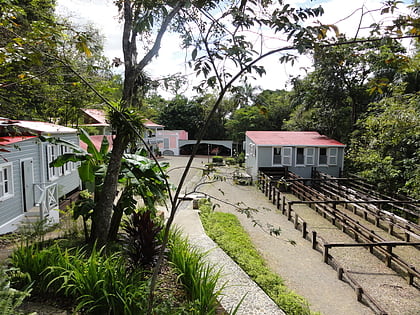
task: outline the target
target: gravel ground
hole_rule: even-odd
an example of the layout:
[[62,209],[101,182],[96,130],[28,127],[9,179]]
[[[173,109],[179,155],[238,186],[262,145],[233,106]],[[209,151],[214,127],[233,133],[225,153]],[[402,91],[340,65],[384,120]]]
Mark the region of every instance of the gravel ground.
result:
[[[349,285],[337,279],[337,274],[330,266],[322,262],[322,256],[317,252],[311,249],[311,244],[302,238],[300,233],[293,226],[268,200],[255,186],[235,186],[228,180],[201,186],[200,190],[220,199],[232,203],[244,203],[246,206],[260,210],[252,216],[264,227],[269,224],[275,227],[280,227],[282,232],[279,238],[273,237],[244,215],[239,214],[232,206],[218,202],[221,206],[218,210],[236,214],[244,227],[250,235],[253,242],[266,260],[269,266],[283,278],[288,287],[307,299],[313,311],[319,311],[325,315],[374,314],[368,307],[356,301],[356,295]],[[399,276],[378,259],[362,248],[341,249],[335,248],[330,252],[359,282],[362,286],[390,315],[399,314],[409,315],[420,314],[420,292],[415,288],[408,285],[406,280]],[[299,206],[298,212],[308,223],[310,229],[316,230],[321,237],[330,242],[354,242],[351,238],[347,236],[309,208],[304,206]],[[181,157],[168,159],[173,167],[186,162]],[[418,251],[413,251],[412,262],[420,262]],[[219,171],[228,175],[234,169],[223,167]],[[199,159],[194,163],[205,163],[207,160]],[[291,245],[290,240],[296,242],[295,246]],[[193,185],[190,179],[187,184]]]

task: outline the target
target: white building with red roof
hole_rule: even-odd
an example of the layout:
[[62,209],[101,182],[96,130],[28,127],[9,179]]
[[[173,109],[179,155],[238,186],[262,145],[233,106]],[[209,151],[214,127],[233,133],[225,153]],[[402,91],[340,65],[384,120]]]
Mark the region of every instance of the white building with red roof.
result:
[[39,218],[48,218],[52,223],[59,222],[59,203],[62,198],[80,188],[80,181],[76,165],[72,163],[68,163],[61,167],[52,167],[48,164],[60,155],[69,151],[68,147],[62,145],[41,141],[39,136],[59,138],[78,145],[78,137],[76,129],[45,122],[0,119],[0,235],[16,229],[21,221],[27,217],[35,215]]
[[313,131],[247,131],[245,141],[246,161],[245,163],[247,172],[255,179],[260,168],[286,168],[290,171],[302,177],[307,178],[311,177],[313,169],[338,177],[343,167],[344,159],[344,150],[346,146],[338,141],[332,139]]

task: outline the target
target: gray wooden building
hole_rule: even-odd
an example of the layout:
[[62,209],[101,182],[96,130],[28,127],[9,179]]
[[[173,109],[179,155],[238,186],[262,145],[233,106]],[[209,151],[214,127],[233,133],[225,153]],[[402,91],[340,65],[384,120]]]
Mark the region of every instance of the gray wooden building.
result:
[[286,168],[290,171],[302,177],[306,178],[310,177],[314,168],[319,171],[338,177],[343,167],[345,145],[335,140],[322,135],[317,132],[299,131],[247,131],[244,145],[246,154],[246,162],[245,162],[247,173],[256,179],[259,168]]
[[39,135],[56,137],[78,145],[79,141],[76,129],[61,126],[49,123],[30,121],[11,121],[12,127],[4,118],[0,121],[0,146],[1,150],[0,155],[0,235],[15,230],[23,219],[30,214],[39,215],[40,218],[47,218],[52,222],[59,222],[59,199],[80,188],[80,182],[76,164],[68,163],[61,167],[50,167],[49,163],[62,154],[68,152],[69,148],[65,146],[40,141]]

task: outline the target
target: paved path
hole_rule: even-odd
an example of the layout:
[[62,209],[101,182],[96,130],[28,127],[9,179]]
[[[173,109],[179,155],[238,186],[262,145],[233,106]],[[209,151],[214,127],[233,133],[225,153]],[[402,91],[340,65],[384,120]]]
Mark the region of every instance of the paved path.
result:
[[[187,236],[193,245],[208,253],[206,257],[209,263],[217,268],[221,268],[221,272],[222,276],[218,284],[218,288],[226,284],[223,290],[223,295],[220,302],[224,309],[228,311],[233,310],[239,305],[236,315],[285,315],[264,291],[250,279],[248,275],[222,250],[207,236],[202,226],[200,218],[197,210],[192,210],[192,201],[184,201],[181,205],[175,218],[174,224],[182,229],[183,233]],[[185,164],[185,158],[173,158],[171,161],[171,170],[169,173],[174,184],[178,182],[183,169],[176,168]],[[201,170],[193,169],[187,179],[186,183],[184,193],[190,192],[201,179]],[[206,162],[206,159],[197,159],[194,163],[195,168],[202,166],[201,162]]]

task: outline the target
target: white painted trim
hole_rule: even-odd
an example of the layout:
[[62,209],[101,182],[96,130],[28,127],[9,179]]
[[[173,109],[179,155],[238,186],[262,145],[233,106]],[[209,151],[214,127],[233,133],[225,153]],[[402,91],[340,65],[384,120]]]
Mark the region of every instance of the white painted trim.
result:
[[0,234],[5,234],[7,233],[12,232],[18,229],[20,222],[24,219],[25,215],[23,214],[22,214],[18,216],[1,225],[0,226]]

